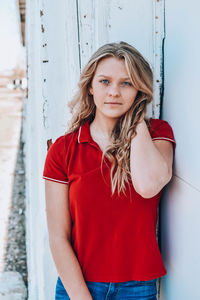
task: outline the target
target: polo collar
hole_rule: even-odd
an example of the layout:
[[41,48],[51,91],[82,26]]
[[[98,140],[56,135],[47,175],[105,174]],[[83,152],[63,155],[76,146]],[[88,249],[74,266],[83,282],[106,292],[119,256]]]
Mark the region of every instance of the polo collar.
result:
[[[93,141],[90,131],[90,127],[89,120],[87,121],[79,127],[78,134],[78,143],[83,143],[87,142],[89,143],[93,142]],[[150,126],[152,121],[152,116],[150,119]]]
[[78,142],[80,143],[89,142],[93,142],[93,140],[91,136],[90,131],[89,121],[87,121],[79,127],[78,134]]

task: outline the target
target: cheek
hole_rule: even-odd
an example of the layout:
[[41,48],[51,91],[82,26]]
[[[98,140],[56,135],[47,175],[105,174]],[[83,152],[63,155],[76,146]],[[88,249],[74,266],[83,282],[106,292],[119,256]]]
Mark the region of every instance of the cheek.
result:
[[105,96],[106,92],[105,94],[105,89],[99,87],[95,87],[97,88],[93,89],[93,96],[96,101],[102,101],[102,100]]
[[127,104],[130,105],[132,105],[134,103],[137,93],[132,93],[128,92],[124,95],[124,99],[125,99]]

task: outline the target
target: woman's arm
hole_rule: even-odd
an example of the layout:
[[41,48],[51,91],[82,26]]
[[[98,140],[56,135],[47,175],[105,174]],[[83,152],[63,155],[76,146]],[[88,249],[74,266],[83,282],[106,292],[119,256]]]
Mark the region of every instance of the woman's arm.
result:
[[49,236],[49,242],[52,255],[58,272],[61,279],[66,290],[69,295],[70,299],[75,300],[81,299],[82,300],[92,300],[92,298],[85,282],[80,265],[78,261],[71,245],[71,218],[69,208],[68,185],[50,181],[45,180],[45,187],[46,209],[47,221]]
[[138,134],[133,138],[131,142],[130,159],[130,165],[132,182],[136,192],[143,196],[145,198],[150,198],[154,196],[161,191],[162,188],[171,180],[172,174],[173,150],[173,146],[171,142],[163,140],[152,141],[151,136],[148,129],[144,119],[138,123],[136,130]]

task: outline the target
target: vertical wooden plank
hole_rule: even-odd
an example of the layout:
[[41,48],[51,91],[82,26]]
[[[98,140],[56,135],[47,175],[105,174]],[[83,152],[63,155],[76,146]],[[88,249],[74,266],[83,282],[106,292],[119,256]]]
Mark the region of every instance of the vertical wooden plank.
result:
[[42,91],[43,109],[42,114],[43,112],[43,120],[42,118],[44,128],[46,129],[49,128],[48,107],[48,88],[47,84],[48,70],[49,59],[48,50],[48,43],[47,30],[48,26],[47,22],[46,9],[44,1],[40,1],[40,9],[39,13],[40,17],[40,42],[39,47],[41,55],[41,77]]
[[142,0],[138,1],[122,0],[101,1],[101,6],[97,0],[88,0],[86,1],[77,1],[78,11],[80,46],[81,67],[83,67],[91,55],[98,47],[107,42],[121,41],[122,40],[131,44],[139,50],[149,62],[154,72],[154,101],[148,107],[147,114],[159,118],[160,114],[160,97],[162,97],[163,78],[162,67],[162,48],[164,37],[164,0],[155,0],[151,1]]
[[79,31],[80,46],[80,50],[81,70],[84,66],[88,60],[95,50],[105,43],[109,42],[108,30],[109,26],[109,19],[110,1],[102,0],[103,1],[95,0],[84,0],[86,1],[77,0],[77,7]]
[[81,69],[83,68],[88,59],[92,54],[94,50],[95,25],[94,12],[94,1],[90,0],[83,0],[85,1],[78,0],[77,3],[77,13],[79,30],[79,34],[80,50],[79,48],[80,53],[80,57]]
[[[76,91],[77,87],[77,83],[79,79],[81,65],[79,48],[80,48],[78,21],[78,17],[77,12],[78,9],[76,1],[67,0],[65,3],[65,36],[63,37],[65,42],[66,48],[65,50],[66,52],[66,103],[70,100]],[[67,110],[66,117],[65,119],[69,120],[69,111]],[[67,109],[66,106],[64,107]]]
[[[77,9],[75,1],[66,1],[64,0],[57,2],[45,0],[40,0],[40,12],[41,28],[40,43],[41,59],[40,66],[42,89],[42,97],[41,102],[43,103],[42,110],[44,131],[43,132],[43,140],[40,141],[45,151],[42,153],[41,174],[43,169],[46,152],[47,141],[52,139],[53,143],[55,139],[66,131],[69,114],[67,107],[67,102],[72,96],[75,87],[77,83],[80,71],[79,60],[78,32],[77,27]],[[55,291],[55,284],[58,275],[49,248],[48,235],[46,223],[44,198],[41,194],[41,200],[37,205],[39,211],[41,216],[44,221],[43,231],[41,233],[43,240],[38,257],[42,257],[42,262],[38,269],[43,277],[38,284],[38,291],[39,295],[38,299],[51,299]]]
[[[164,83],[163,62],[164,57],[163,56],[163,48],[165,35],[164,28],[164,0],[156,0],[152,2],[153,14],[153,26],[152,30],[153,46],[153,52],[152,50],[153,58],[153,70],[154,78],[153,82],[154,88],[154,96],[152,108],[152,116],[155,118],[160,118],[162,98],[163,98]],[[158,220],[156,228],[156,235],[159,244],[160,242],[160,210],[158,207]],[[161,278],[157,282],[157,296],[158,300],[160,300],[160,294]]]
[[135,47],[152,63],[152,47],[153,43],[152,38],[152,27],[153,23],[152,16],[152,1],[141,0],[137,1],[123,0],[110,0],[109,3],[109,24],[108,28],[109,40],[118,41],[122,40],[129,43]]
[[45,212],[44,183],[42,179],[42,173],[46,154],[47,140],[51,138],[53,140],[65,131],[68,117],[66,105],[78,78],[80,69],[79,64],[78,38],[77,27],[77,10],[75,1],[59,1],[58,3],[46,0],[28,1],[27,2],[27,12],[26,37],[28,53],[28,84],[29,94],[26,106],[26,111],[24,137],[26,141],[25,146],[26,176],[27,234],[27,249],[29,280],[29,297],[31,300],[44,299],[51,299],[54,294],[55,285],[57,274],[51,255],[49,247]]
[[109,16],[110,8],[110,1],[104,0],[101,1],[97,0],[93,0],[94,4],[95,12],[94,10],[95,29],[94,31],[95,33],[93,37],[94,44],[94,48],[95,50],[102,45],[106,43],[110,42],[109,37],[109,33],[108,35],[109,29],[109,24],[110,14]]
[[27,5],[26,41],[27,49],[28,96],[26,106],[26,120],[23,126],[25,129],[25,153],[26,181],[26,241],[27,249],[28,281],[30,299],[37,300],[39,296],[43,297],[43,271],[42,254],[40,254],[43,250],[43,231],[38,234],[39,230],[39,223],[41,227],[41,213],[39,204],[43,190],[41,186],[40,173],[42,164],[41,157],[41,147],[40,147],[43,135],[42,114],[42,90],[40,64],[41,59],[40,44],[40,2],[27,0]]
[[43,57],[41,64],[43,95],[46,100],[46,103],[44,109],[44,124],[46,127],[46,139],[55,138],[66,130],[67,125],[67,121],[69,118],[69,111],[67,108],[67,101],[71,98],[76,86],[80,72],[78,36],[77,17],[77,9],[75,1],[66,1],[62,0],[57,3],[52,1],[42,0],[43,4],[43,15],[41,18],[43,21],[43,28],[41,46]]
[[164,74],[163,65],[164,67],[163,58],[164,60],[163,55],[164,55],[163,51],[165,35],[164,26],[164,0],[154,0],[153,3],[153,50],[154,82],[154,101],[152,109],[152,114],[154,117],[159,118],[160,116],[162,99],[163,97]]

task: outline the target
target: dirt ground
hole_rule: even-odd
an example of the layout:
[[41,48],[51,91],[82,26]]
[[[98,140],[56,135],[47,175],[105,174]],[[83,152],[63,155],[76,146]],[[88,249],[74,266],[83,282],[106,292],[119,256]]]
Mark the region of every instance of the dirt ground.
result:
[[26,243],[25,245],[26,240],[25,219],[25,177],[24,172],[23,149],[23,144],[20,137],[20,141],[17,156],[17,160],[15,168],[14,179],[12,190],[12,204],[8,223],[7,240],[5,259],[4,271],[17,271],[22,275],[24,282],[27,288],[27,276],[26,253]]
[[26,249],[25,204],[25,180],[23,154],[23,144],[21,138],[22,103],[23,92],[20,89],[11,91],[5,88],[0,88],[0,186],[1,190],[0,199],[0,237],[1,241],[0,248],[0,272],[11,271],[16,271],[20,273],[27,288],[27,278]]

